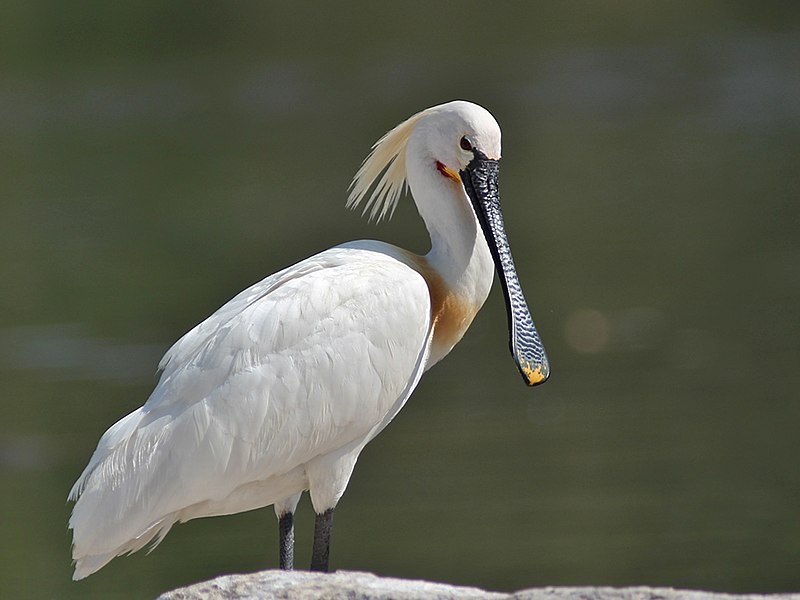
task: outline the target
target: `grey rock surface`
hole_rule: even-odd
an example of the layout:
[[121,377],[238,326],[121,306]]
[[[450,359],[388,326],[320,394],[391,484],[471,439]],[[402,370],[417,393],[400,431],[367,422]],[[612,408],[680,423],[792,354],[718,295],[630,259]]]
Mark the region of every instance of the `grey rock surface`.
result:
[[294,571],[269,570],[250,574],[228,575],[162,594],[157,600],[230,600],[315,599],[382,600],[466,600],[800,600],[800,593],[767,595],[735,595],[719,593],[643,587],[626,588],[590,587],[573,588],[563,587],[533,588],[509,594],[425,581],[380,577],[369,573],[341,571],[329,574]]

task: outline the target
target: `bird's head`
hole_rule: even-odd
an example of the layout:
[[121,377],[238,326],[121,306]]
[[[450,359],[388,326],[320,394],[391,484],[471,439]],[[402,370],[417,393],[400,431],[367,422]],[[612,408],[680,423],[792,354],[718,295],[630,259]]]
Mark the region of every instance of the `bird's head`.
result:
[[409,137],[406,152],[414,154],[435,165],[439,172],[456,182],[461,183],[460,172],[466,169],[476,157],[498,161],[501,156],[501,133],[500,128],[493,116],[485,109],[472,103],[463,101],[454,101],[430,109],[424,112]]

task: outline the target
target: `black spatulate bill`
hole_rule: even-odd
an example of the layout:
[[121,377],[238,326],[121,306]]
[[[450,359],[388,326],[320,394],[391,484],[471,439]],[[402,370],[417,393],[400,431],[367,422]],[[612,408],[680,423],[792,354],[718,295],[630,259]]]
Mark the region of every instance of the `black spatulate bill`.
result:
[[475,150],[475,157],[460,174],[465,189],[470,199],[493,257],[503,290],[507,309],[511,352],[526,384],[532,386],[545,382],[549,376],[549,363],[542,342],[535,326],[520,285],[504,226],[500,203],[498,184],[499,161],[491,159]]

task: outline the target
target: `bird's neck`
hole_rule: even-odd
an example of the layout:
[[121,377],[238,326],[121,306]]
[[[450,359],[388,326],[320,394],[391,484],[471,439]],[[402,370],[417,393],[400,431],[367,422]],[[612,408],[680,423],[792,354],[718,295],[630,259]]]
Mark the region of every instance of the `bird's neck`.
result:
[[443,202],[436,206],[437,219],[433,220],[425,220],[431,240],[431,248],[426,257],[432,268],[436,270],[455,293],[468,299],[480,307],[487,297],[493,280],[494,266],[489,249],[467,197],[462,188],[457,190],[464,197],[458,202]]
[[443,176],[434,169],[415,169],[409,165],[409,186],[431,239],[431,249],[426,255],[418,258],[418,263],[431,291],[434,337],[428,367],[444,357],[461,338],[489,294],[493,279],[494,266],[490,252],[467,196],[461,184]]

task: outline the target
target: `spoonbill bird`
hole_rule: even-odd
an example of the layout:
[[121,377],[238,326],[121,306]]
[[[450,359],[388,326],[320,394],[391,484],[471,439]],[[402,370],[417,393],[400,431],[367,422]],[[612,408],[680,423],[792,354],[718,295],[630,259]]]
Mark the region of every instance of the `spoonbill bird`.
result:
[[68,496],[75,504],[68,526],[73,530],[74,579],[87,577],[118,556],[162,541],[174,523],[201,517],[230,514],[273,505],[279,521],[279,557],[281,569],[293,568],[293,515],[302,492],[308,490],[316,514],[311,570],[327,571],[333,511],[345,490],[361,450],[398,414],[426,370],[446,356],[463,335],[489,294],[496,265],[506,300],[512,354],[527,385],[543,383],[549,375],[548,361],[521,290],[503,225],[497,181],[502,139],[499,126],[487,109],[465,101],[454,101],[418,112],[378,140],[354,177],[347,204],[351,208],[364,202],[364,212],[378,219],[390,216],[407,186],[430,233],[431,251],[421,256],[380,241],[354,241],[326,250],[272,275],[246,289],[178,340],[160,361],[160,380],[145,404],[109,428]]

